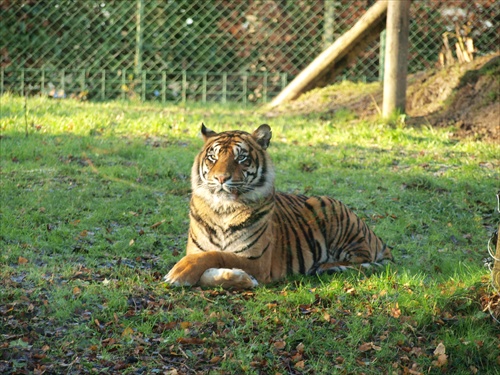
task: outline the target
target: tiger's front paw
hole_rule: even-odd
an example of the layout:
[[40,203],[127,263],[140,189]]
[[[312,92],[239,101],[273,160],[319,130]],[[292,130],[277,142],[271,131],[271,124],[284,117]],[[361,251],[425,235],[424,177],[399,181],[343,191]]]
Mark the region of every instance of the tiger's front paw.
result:
[[164,278],[164,281],[174,286],[192,286],[198,283],[203,273],[209,268],[214,267],[214,256],[212,256],[208,253],[199,253],[197,254],[192,254],[184,256],[171,270]]
[[199,282],[200,285],[206,287],[213,287],[220,286],[226,289],[244,290],[256,287],[258,284],[257,280],[252,276],[240,269],[212,268],[210,268],[203,273]]

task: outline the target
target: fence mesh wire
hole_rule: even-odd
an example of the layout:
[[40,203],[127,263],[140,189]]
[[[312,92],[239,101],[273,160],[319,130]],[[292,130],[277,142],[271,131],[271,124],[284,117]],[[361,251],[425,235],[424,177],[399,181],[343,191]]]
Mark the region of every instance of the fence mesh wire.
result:
[[[0,5],[0,38],[1,90],[24,94],[43,93],[54,96],[75,96],[101,100],[136,97],[145,100],[174,101],[224,101],[265,102],[273,97],[324,49],[351,27],[375,1],[368,0],[1,0]],[[498,51],[500,2],[493,0],[419,0],[411,4],[409,73],[436,67],[445,32],[453,47],[458,35],[473,39],[476,54],[482,55]],[[381,58],[380,39],[376,39],[339,75],[338,79],[375,81],[379,79]]]

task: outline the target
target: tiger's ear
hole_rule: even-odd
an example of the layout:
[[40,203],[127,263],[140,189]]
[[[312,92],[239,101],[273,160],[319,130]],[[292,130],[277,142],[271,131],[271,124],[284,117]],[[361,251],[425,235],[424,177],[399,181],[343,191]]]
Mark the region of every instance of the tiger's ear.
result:
[[253,137],[257,142],[264,150],[268,148],[272,134],[271,128],[266,124],[261,124],[252,134]]
[[203,138],[205,142],[209,139],[208,138],[215,136],[217,133],[208,128],[202,123],[201,132]]

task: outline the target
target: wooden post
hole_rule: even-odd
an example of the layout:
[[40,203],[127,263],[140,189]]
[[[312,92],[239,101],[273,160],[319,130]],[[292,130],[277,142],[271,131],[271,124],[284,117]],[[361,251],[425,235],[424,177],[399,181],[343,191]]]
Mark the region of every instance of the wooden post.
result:
[[383,117],[389,117],[397,110],[405,112],[406,99],[408,52],[409,22],[409,16],[410,0],[399,0],[397,1],[389,1],[387,12],[386,39],[385,68],[383,94]]

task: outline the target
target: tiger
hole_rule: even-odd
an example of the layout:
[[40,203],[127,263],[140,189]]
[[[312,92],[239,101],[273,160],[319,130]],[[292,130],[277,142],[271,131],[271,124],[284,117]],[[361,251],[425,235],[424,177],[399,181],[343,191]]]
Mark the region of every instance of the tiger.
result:
[[267,150],[272,136],[270,125],[262,124],[252,134],[239,130],[226,131],[218,133],[208,128],[202,123],[201,130],[204,146],[195,158],[191,172],[191,194],[189,214],[190,222],[185,256],[177,262],[163,279],[172,286],[191,286],[222,287],[228,289],[247,289],[283,279],[288,275],[299,274],[308,275],[342,271],[348,268],[386,264],[393,261],[391,250],[355,213],[338,200],[325,196],[294,195],[275,191],[275,170]]

